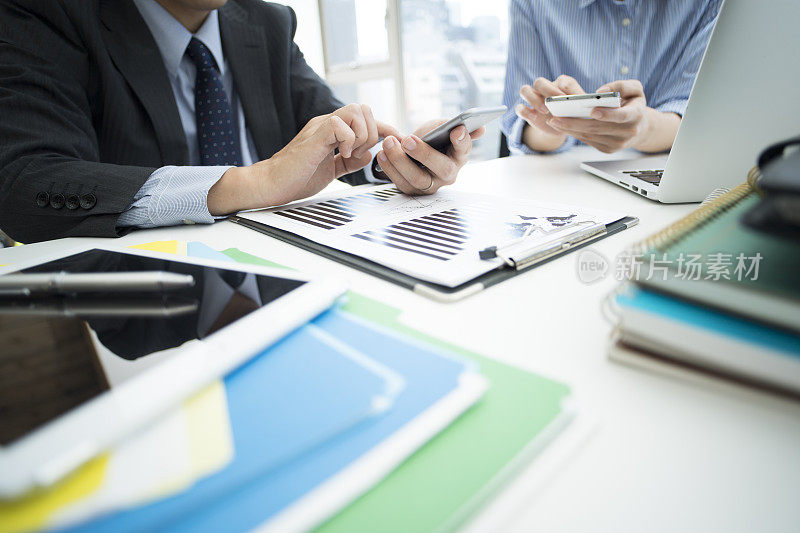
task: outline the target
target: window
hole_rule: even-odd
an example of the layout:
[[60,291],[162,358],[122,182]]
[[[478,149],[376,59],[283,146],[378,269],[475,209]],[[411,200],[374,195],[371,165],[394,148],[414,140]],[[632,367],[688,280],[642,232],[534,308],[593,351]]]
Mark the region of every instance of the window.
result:
[[324,20],[323,33],[325,41],[327,63],[330,71],[335,72],[342,69],[358,69],[365,66],[386,65],[390,59],[388,45],[388,33],[385,22],[387,14],[387,0],[322,0],[319,5],[323,11]]
[[[447,118],[466,108],[502,104],[508,30],[508,0],[293,0],[286,2],[298,11],[298,30],[296,39],[312,67],[325,78],[343,102],[362,102],[370,105],[378,119],[397,125],[403,131],[410,131],[432,118]],[[496,158],[499,150],[499,120],[489,125],[486,137],[476,144],[471,155],[472,160]]]
[[319,0],[325,56],[326,79],[338,97],[346,103],[357,102],[370,104],[377,119],[393,124],[401,124],[404,110],[400,104],[403,100],[403,86],[396,81],[402,79],[399,39],[394,14],[397,5],[395,0]]
[[339,99],[346,103],[361,102],[370,104],[377,119],[393,124],[401,124],[402,110],[402,85],[394,80],[401,79],[399,46],[390,47],[390,42],[400,43],[397,31],[390,35],[390,28],[398,26],[389,22],[390,4],[397,5],[391,0],[283,0],[284,4],[291,6],[297,14],[298,25],[295,40],[309,64],[332,88]]
[[[413,127],[433,117],[449,117],[466,108],[502,104],[507,48],[508,22],[508,0],[400,0],[406,123]],[[471,160],[496,158],[499,150],[499,120],[487,126],[487,136],[474,146]]]
[[297,27],[295,35],[295,41],[304,55],[307,63],[317,74],[324,78],[325,74],[322,39],[320,28],[320,20],[317,0],[281,0],[281,3],[292,7],[296,14],[297,20]]

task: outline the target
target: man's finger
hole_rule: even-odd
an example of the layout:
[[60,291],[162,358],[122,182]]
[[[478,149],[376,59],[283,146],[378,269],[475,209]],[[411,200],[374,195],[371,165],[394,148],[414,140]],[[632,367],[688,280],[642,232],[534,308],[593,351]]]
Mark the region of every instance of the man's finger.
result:
[[378,128],[371,109],[368,105],[362,103],[361,107],[367,130],[367,137],[363,145],[357,148],[354,152],[354,157],[360,158],[363,154],[375,145],[378,141]]
[[[412,158],[421,163],[431,172],[436,176],[449,183],[453,181],[457,172],[458,167],[455,161],[446,155],[436,150],[416,136],[412,135],[405,138],[402,143],[402,147],[407,154]],[[425,183],[422,187],[427,187],[429,183]]]
[[344,158],[341,154],[336,154],[334,159],[335,165],[335,174],[337,178],[350,173],[355,172],[365,167],[370,163],[372,158],[370,153],[366,152],[359,157]]
[[[355,134],[355,139],[352,148],[354,150],[361,147],[366,143],[368,136],[368,130],[365,118],[363,112],[362,106],[357,104],[351,104],[334,112],[335,115],[339,116],[348,124]],[[352,153],[344,155],[351,158]]]
[[318,130],[323,137],[323,141],[328,149],[338,148],[341,154],[346,158],[351,156],[355,139],[355,134],[351,128],[337,115],[330,115],[322,128]]
[[390,136],[394,136],[396,138],[402,138],[403,136],[395,127],[385,123],[378,121],[377,126],[378,135],[379,139],[384,139]]

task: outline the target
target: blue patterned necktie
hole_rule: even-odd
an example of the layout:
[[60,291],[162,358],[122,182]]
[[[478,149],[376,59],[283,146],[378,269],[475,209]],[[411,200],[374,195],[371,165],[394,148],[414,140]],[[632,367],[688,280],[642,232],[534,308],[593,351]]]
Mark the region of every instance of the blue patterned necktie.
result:
[[237,166],[242,164],[241,149],[232,110],[215,60],[209,49],[200,41],[193,36],[185,52],[197,69],[195,88],[195,108],[201,165],[230,165]]

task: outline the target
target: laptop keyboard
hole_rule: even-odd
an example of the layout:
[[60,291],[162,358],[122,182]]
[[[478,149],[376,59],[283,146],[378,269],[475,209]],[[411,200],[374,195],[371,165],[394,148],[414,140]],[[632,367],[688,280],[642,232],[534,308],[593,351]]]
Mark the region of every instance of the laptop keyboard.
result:
[[622,173],[642,180],[653,185],[659,185],[664,171],[663,168],[659,170],[636,170],[622,171]]

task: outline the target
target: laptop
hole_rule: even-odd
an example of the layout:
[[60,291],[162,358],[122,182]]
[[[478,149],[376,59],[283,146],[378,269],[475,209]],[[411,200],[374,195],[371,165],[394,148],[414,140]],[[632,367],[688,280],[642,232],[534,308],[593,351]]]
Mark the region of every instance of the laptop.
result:
[[747,173],[755,164],[760,151],[768,145],[800,133],[800,99],[794,94],[800,85],[800,68],[797,61],[798,27],[800,4],[797,0],[778,0],[766,3],[743,0],[726,0],[723,4],[692,89],[689,101],[670,154],[615,161],[589,161],[581,164],[582,169],[652,200],[668,203],[699,202],[716,189],[732,187],[745,181]]

